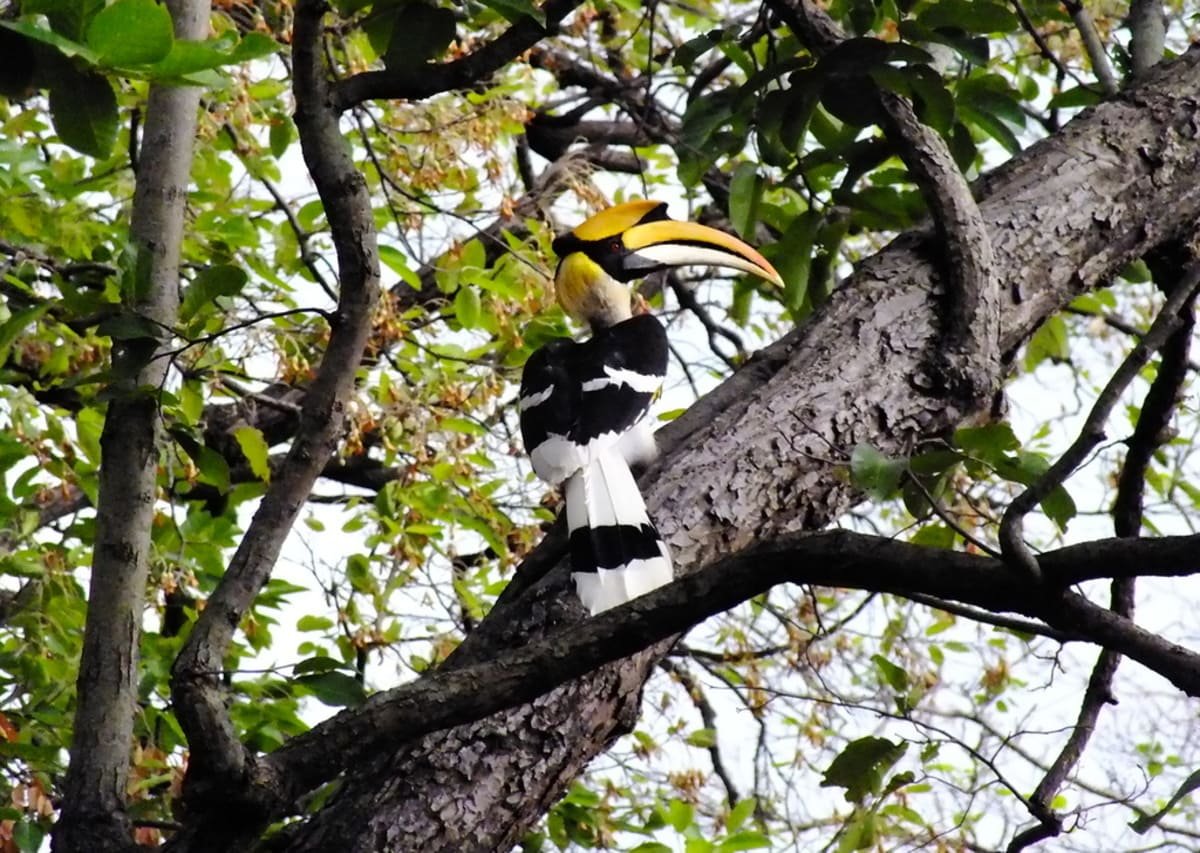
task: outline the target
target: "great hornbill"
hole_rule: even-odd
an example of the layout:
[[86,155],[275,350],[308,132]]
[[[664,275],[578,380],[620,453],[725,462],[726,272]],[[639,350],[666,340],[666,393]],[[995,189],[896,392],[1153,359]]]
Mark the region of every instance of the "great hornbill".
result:
[[614,607],[673,580],[670,553],[651,520],[629,466],[653,458],[655,446],[649,425],[642,420],[661,389],[667,366],[667,337],[663,326],[652,314],[634,314],[629,282],[664,268],[691,265],[721,266],[746,272],[781,286],[780,274],[756,250],[724,232],[698,224],[670,220],[663,202],[633,201],[607,208],[552,242],[559,261],[553,282],[558,302],[570,317],[588,325],[593,335],[582,342],[564,338],[549,342],[531,355],[523,371],[519,402],[522,436],[536,475],[555,486],[564,483],[571,563],[578,596],[592,614]]

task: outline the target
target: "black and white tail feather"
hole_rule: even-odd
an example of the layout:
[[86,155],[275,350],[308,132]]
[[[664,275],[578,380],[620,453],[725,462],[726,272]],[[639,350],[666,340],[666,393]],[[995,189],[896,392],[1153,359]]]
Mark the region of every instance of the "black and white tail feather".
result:
[[593,615],[622,604],[672,581],[673,569],[667,547],[648,516],[643,498],[626,460],[617,447],[601,451],[591,463],[571,476],[564,485],[573,579],[581,602]]

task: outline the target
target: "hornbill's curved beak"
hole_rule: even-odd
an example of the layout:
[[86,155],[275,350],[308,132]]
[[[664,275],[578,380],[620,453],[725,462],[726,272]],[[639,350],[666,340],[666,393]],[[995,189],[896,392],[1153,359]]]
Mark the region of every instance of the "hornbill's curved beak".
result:
[[665,202],[633,201],[611,207],[591,217],[572,231],[555,239],[554,250],[561,260],[575,253],[583,253],[617,281],[628,282],[665,268],[690,265],[717,266],[735,269],[758,277],[779,287],[783,286],[782,278],[772,265],[754,248],[727,233],[696,223],[672,220],[667,217]]

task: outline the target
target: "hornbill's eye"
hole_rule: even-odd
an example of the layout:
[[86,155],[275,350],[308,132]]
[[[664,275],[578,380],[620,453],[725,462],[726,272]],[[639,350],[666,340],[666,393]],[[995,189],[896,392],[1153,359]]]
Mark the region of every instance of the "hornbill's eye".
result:
[[622,243],[618,240],[612,240],[609,247],[611,251],[615,253],[619,253],[622,249]]

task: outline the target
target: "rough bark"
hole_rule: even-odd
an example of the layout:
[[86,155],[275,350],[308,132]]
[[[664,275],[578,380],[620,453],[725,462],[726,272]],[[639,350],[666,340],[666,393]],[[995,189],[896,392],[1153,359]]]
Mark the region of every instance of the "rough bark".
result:
[[[167,358],[146,359],[156,351],[128,342],[113,349],[114,383],[101,438],[102,459],[87,620],[77,686],[78,697],[62,811],[53,833],[56,853],[99,853],[129,849],[133,845],[125,801],[136,699],[138,652],[156,488],[159,432],[158,401],[150,390],[161,386],[167,367]],[[130,226],[131,242],[136,247],[138,292],[124,306],[167,329],[174,325],[178,308],[180,248],[200,93],[199,89],[157,85],[151,88]],[[207,0],[169,0],[178,39],[204,38],[210,9]]]
[[[924,232],[904,236],[866,262],[807,324],[773,345],[659,435],[668,452],[643,479],[649,505],[683,572],[775,536],[828,524],[857,499],[844,474],[849,452],[860,442],[898,456],[951,429],[972,413],[970,400],[956,399],[925,372],[928,346],[939,339],[938,249]],[[1000,348],[1010,353],[1048,316],[1085,290],[1104,283],[1126,263],[1176,235],[1200,214],[1200,189],[1190,177],[1200,165],[1200,49],[1193,49],[1172,65],[1149,72],[1143,85],[1089,112],[981,181],[976,188],[1003,289]],[[280,846],[292,851],[503,850],[514,844],[576,774],[636,717],[642,684],[665,642],[515,709],[432,735],[356,770],[333,800]],[[520,638],[540,637],[582,616],[568,595],[565,570],[560,566],[535,583],[517,585],[467,641],[450,664],[482,660]],[[1112,627],[1077,608],[1066,613],[1102,632]],[[548,549],[535,558],[543,563],[554,554]]]

